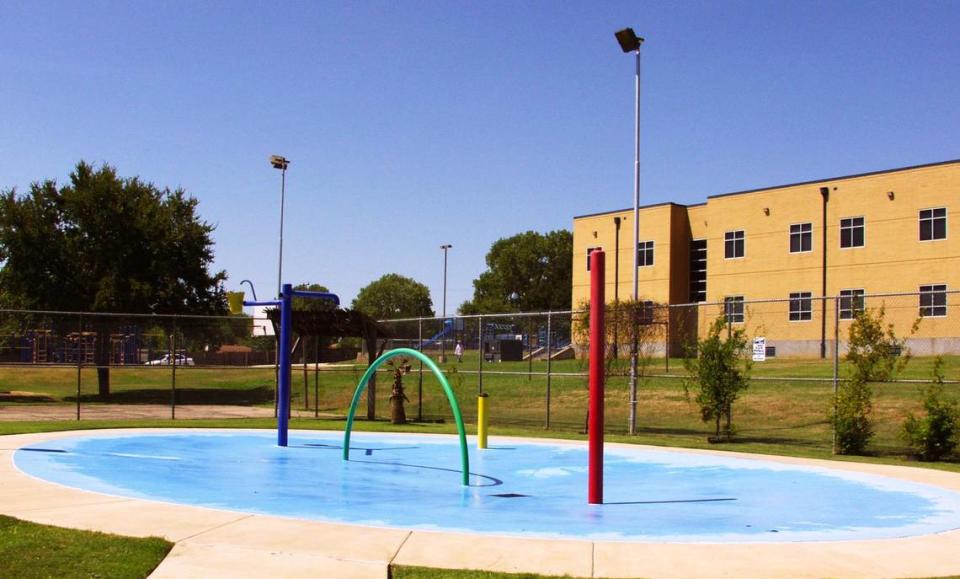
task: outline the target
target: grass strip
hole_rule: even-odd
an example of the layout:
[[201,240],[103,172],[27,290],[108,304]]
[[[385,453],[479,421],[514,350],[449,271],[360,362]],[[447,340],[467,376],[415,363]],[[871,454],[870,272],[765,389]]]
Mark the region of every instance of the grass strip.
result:
[[63,578],[145,578],[160,564],[174,544],[159,538],[132,538],[96,532],[73,530],[32,523],[0,515],[0,576],[23,579],[58,577]]

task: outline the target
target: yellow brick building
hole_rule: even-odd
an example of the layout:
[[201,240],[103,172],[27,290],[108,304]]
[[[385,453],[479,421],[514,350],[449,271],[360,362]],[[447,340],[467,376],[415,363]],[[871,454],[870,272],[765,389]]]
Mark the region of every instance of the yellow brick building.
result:
[[[763,335],[778,348],[778,355],[815,356],[832,350],[834,327],[839,313],[839,331],[845,336],[845,325],[858,307],[884,306],[900,335],[907,335],[914,320],[923,317],[910,343],[923,353],[960,352],[960,296],[951,292],[960,288],[960,236],[953,224],[960,201],[960,160],[710,196],[706,203],[688,206],[670,203],[640,207],[639,292],[641,299],[664,304],[700,303],[698,308],[671,308],[670,350],[703,329],[710,320],[726,310],[735,322],[744,324],[751,336]],[[573,308],[579,307],[589,296],[588,253],[597,247],[607,251],[607,300],[628,299],[632,296],[633,239],[632,208],[575,217],[573,229]],[[917,294],[897,297],[869,297],[894,293]],[[843,296],[837,304],[820,296]]]

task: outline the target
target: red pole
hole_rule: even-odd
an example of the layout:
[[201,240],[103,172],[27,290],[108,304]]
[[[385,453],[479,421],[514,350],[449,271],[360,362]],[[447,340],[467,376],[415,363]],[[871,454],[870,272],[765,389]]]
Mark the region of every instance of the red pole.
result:
[[588,500],[589,504],[603,504],[603,453],[604,419],[604,365],[605,331],[604,327],[605,305],[604,285],[605,281],[605,256],[603,251],[596,250],[590,255],[591,265],[590,332],[589,359],[589,416],[588,435],[589,439]]

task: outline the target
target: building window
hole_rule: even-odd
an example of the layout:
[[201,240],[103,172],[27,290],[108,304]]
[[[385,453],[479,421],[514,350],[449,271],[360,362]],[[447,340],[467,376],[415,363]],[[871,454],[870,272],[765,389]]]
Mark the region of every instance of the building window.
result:
[[745,254],[745,236],[743,230],[725,232],[725,259],[742,258]]
[[637,261],[638,267],[650,266],[654,265],[654,241],[643,241],[638,242],[637,251]]
[[942,317],[947,315],[947,287],[945,284],[921,285],[919,298],[920,308],[919,313],[921,317]]
[[690,243],[690,276],[689,301],[693,303],[702,302],[706,301],[707,277],[707,244],[706,240],[692,240]]
[[812,223],[803,223],[801,224],[795,224],[790,226],[790,253],[795,253],[808,252],[812,251]]
[[812,319],[812,292],[796,292],[790,293],[789,306],[789,321],[808,321]]
[[744,296],[729,296],[724,299],[724,310],[727,323],[744,323]]
[[591,271],[591,254],[595,251],[602,250],[602,247],[588,247],[586,251],[586,269],[588,272]]
[[920,241],[925,241],[946,239],[947,235],[947,221],[946,208],[934,208],[919,211],[919,231]]
[[864,247],[865,238],[864,233],[865,229],[863,216],[851,218],[841,219],[840,226],[840,248]]
[[864,310],[864,289],[848,289],[840,291],[839,316],[841,320],[850,320],[854,318],[856,314]]

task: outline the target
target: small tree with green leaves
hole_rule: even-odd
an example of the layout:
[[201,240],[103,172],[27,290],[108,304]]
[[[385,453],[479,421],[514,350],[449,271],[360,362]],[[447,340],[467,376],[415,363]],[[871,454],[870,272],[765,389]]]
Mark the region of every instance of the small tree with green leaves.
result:
[[714,421],[715,434],[707,440],[713,442],[733,440],[734,432],[732,421],[732,407],[734,402],[749,385],[749,375],[752,365],[749,353],[747,337],[743,329],[730,327],[724,316],[720,316],[711,325],[705,338],[697,341],[697,352],[685,359],[684,364],[689,375],[683,383],[688,400],[692,391],[696,393],[695,398],[703,422]]
[[[897,338],[893,324],[885,324],[885,308],[865,309],[858,311],[849,329],[848,348],[846,360],[852,364],[851,376],[839,385],[829,416],[835,432],[835,453],[840,454],[863,454],[874,433],[871,417],[873,392],[869,382],[892,380],[908,363],[910,355],[905,349],[906,338]],[[919,324],[919,320],[912,325],[911,334],[915,332]]]
[[919,418],[910,413],[902,426],[901,437],[910,448],[913,454],[924,461],[937,461],[954,451],[960,437],[960,412],[957,401],[946,397],[944,389],[943,360],[939,356],[935,359],[933,372],[934,376],[933,382],[921,390],[924,396],[924,407],[926,415]]

